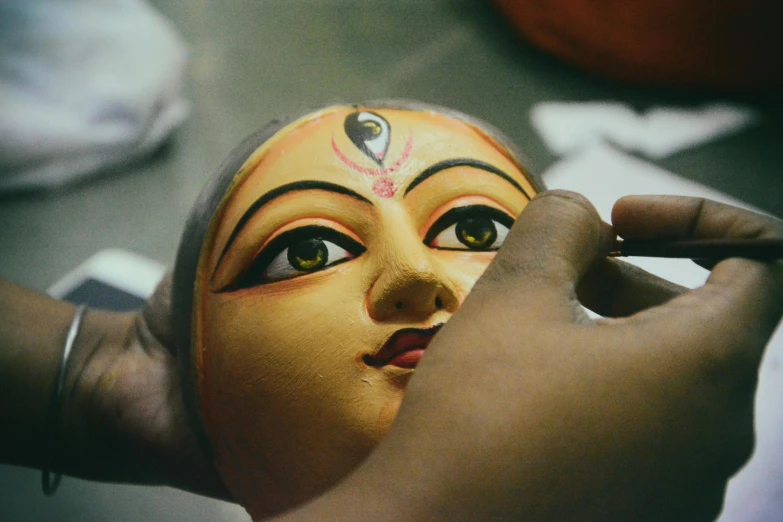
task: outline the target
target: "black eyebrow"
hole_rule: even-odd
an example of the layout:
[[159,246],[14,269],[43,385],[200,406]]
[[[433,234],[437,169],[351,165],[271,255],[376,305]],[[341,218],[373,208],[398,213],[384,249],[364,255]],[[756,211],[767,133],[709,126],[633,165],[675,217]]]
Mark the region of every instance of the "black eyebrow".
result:
[[360,194],[343,186],[327,182],[317,181],[299,181],[280,186],[267,193],[258,199],[246,210],[238,221],[221,254],[216,264],[215,273],[220,265],[227,252],[243,228],[247,223],[262,207],[278,197],[291,192],[307,190],[322,190],[348,196],[368,204],[372,205],[371,201]]
[[531,195],[517,182],[507,174],[498,168],[492,165],[479,160],[467,158],[457,158],[455,159],[450,159],[439,162],[427,168],[416,177],[407,187],[404,193],[406,195],[428,178],[437,173],[443,170],[456,167],[465,166],[473,167],[496,175],[506,180],[529,199],[532,199]]

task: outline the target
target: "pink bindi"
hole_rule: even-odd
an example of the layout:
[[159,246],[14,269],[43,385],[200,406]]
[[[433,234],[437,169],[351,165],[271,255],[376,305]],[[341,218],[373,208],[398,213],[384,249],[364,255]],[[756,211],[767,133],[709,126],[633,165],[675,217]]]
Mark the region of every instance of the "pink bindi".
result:
[[388,178],[382,178],[375,181],[372,189],[374,194],[382,198],[389,198],[393,196],[396,192],[397,188],[394,183],[392,179]]

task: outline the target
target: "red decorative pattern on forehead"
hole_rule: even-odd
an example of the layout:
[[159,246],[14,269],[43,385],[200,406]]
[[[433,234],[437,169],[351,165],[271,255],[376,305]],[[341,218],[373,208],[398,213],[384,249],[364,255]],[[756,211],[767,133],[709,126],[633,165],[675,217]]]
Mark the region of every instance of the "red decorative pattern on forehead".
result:
[[335,141],[333,135],[331,141],[332,149],[340,160],[351,169],[357,172],[373,177],[387,175],[393,173],[399,169],[408,159],[412,150],[413,142],[412,132],[409,136],[404,149],[400,158],[387,168],[367,168],[359,165],[348,157],[340,150]]

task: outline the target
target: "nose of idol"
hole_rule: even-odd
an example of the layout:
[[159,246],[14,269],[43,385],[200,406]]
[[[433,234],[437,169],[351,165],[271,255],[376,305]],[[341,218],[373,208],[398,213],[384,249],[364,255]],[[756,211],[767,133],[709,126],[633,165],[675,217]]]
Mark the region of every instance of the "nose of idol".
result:
[[193,334],[190,347],[195,405],[218,469],[227,487],[254,517],[278,512],[317,495],[349,473],[373,448],[390,427],[415,367],[413,356],[403,357],[405,364],[388,362],[409,344],[422,351],[428,338],[453,314],[503,243],[513,222],[540,186],[521,168],[505,138],[481,122],[455,112],[414,104],[380,104],[369,107],[331,106],[279,126],[243,150],[243,163],[234,158],[233,172],[223,171],[222,192],[205,200],[213,202],[203,226],[192,300]]

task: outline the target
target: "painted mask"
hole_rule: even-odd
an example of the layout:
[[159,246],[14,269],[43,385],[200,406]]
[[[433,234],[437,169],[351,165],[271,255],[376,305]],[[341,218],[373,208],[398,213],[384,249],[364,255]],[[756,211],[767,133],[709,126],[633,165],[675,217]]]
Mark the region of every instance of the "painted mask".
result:
[[399,408],[405,388],[433,335],[453,314],[501,246],[513,221],[541,186],[522,167],[504,137],[485,124],[455,112],[418,104],[392,103],[329,107],[288,122],[277,122],[236,149],[213,184],[204,191],[185,232],[175,272],[175,311],[178,325],[187,325],[179,344],[192,408],[226,486],[255,518],[285,510],[322,492],[354,468],[387,432]]

